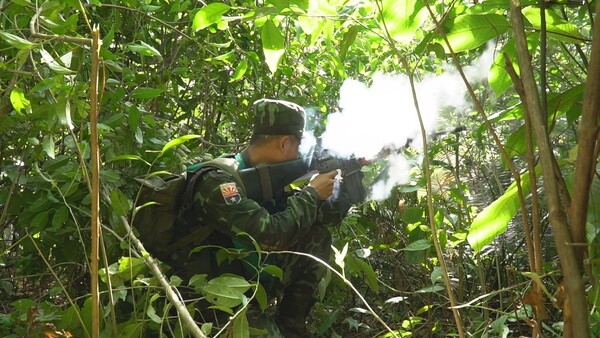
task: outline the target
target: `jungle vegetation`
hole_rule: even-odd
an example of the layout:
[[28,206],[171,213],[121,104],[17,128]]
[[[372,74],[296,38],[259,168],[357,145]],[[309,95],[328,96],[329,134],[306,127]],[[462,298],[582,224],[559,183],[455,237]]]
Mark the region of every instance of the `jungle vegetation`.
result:
[[[328,116],[339,113],[340,87],[350,78],[369,86],[377,74],[394,74],[408,80],[405,114],[419,114],[423,104],[441,91],[419,84],[424,79],[454,71],[467,104],[460,109],[445,109],[439,114],[438,130],[462,126],[462,131],[424,140],[425,130],[419,129],[420,146],[400,149],[412,160],[409,182],[394,186],[389,197],[358,204],[333,232],[334,241],[329,271],[310,321],[310,330],[320,337],[600,337],[600,182],[599,178],[600,40],[596,1],[458,0],[259,0],[255,1],[129,0],[0,0],[0,334],[5,337],[145,337],[162,332],[167,336],[207,336],[248,337],[252,332],[246,316],[248,292],[260,303],[265,303],[258,284],[238,278],[197,279],[188,285],[145,252],[130,226],[139,185],[133,178],[152,173],[180,173],[188,165],[243,148],[250,138],[251,103],[262,97],[290,98],[314,111],[309,124],[317,136],[327,129]],[[176,300],[180,290],[195,290],[199,297],[214,296],[216,310],[231,313],[231,322],[217,324],[194,317],[194,303]],[[487,50],[494,54],[482,81],[471,82],[464,69],[478,61]],[[384,160],[363,168],[366,179],[373,179],[388,166]],[[349,126],[347,133],[366,143],[370,132]]]

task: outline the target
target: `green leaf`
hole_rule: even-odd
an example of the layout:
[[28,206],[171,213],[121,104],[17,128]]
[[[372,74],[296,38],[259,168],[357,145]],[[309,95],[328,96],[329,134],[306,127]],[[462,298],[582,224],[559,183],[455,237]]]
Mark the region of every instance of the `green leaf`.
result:
[[428,15],[426,10],[425,10],[423,2],[418,0],[407,0],[403,1],[391,0],[383,0],[382,4],[384,27],[389,33],[392,38],[397,41],[405,44],[411,42],[415,35],[417,28],[421,26]]
[[[493,202],[478,214],[473,221],[468,234],[467,239],[469,243],[477,253],[481,251],[485,245],[490,243],[500,234],[506,231],[507,226],[510,221],[520,209],[520,204],[516,182],[513,182],[502,196]],[[530,179],[529,172],[526,172],[520,176],[522,190],[525,198],[530,191]],[[539,165],[535,170],[539,176]]]
[[248,61],[247,59],[243,59],[238,65],[233,76],[232,77],[229,81],[230,83],[238,80],[243,77],[246,72],[248,68]]
[[61,228],[68,218],[69,214],[69,209],[65,206],[63,206],[58,209],[55,212],[52,218],[52,227],[55,228]]
[[248,338],[250,337],[249,332],[249,325],[245,310],[241,312],[241,313],[237,315],[233,321],[233,338]]
[[432,246],[431,242],[427,239],[421,239],[410,243],[409,245],[405,247],[400,249],[400,250],[411,251],[420,251],[428,249]]
[[272,276],[276,277],[281,280],[282,280],[283,276],[283,270],[280,268],[274,265],[268,265],[261,269],[265,272]]
[[201,30],[209,26],[222,20],[222,15],[227,12],[231,7],[227,5],[222,3],[212,3],[202,8],[198,11],[194,17],[192,27],[196,31]]
[[[581,34],[576,26],[566,21],[551,10],[545,10],[546,22],[546,30],[548,33],[548,37],[561,41],[569,43],[583,43],[586,39]],[[522,10],[523,14],[536,30],[541,30],[541,10],[539,7],[529,6]]]
[[267,293],[265,289],[262,284],[258,284],[256,289],[255,298],[258,303],[260,308],[263,312],[267,309],[268,305],[268,298]]
[[[506,17],[498,14],[465,14],[457,17],[446,24],[448,30],[446,34],[449,42],[454,52],[459,52],[473,49],[478,47],[486,42],[503,34],[511,27]],[[449,52],[448,47],[441,37],[435,40],[442,44],[447,52]]]
[[319,336],[324,335],[324,334],[331,326],[335,321],[339,315],[340,311],[340,309],[335,309],[335,310],[331,312],[328,316],[322,323],[317,333]]
[[163,92],[163,90],[161,89],[145,87],[138,87],[133,91],[132,96],[133,98],[140,99],[149,99],[154,98],[160,96]]
[[27,112],[31,112],[31,105],[30,101],[26,98],[22,89],[18,88],[14,88],[11,92],[10,96],[10,100],[13,107],[17,112],[21,113],[25,110]]
[[354,42],[357,36],[359,30],[359,26],[352,26],[344,35],[342,41],[340,45],[340,57],[345,58],[348,50],[349,48]]
[[143,56],[153,56],[157,57],[161,60],[162,60],[162,56],[158,50],[157,50],[153,47],[142,41],[138,44],[128,44],[127,49]]
[[[75,72],[63,66],[50,55],[46,50],[42,49],[40,49],[40,53],[44,62],[46,63],[51,70],[58,74],[74,74]],[[69,65],[70,63],[70,58],[72,54],[73,53],[67,53],[65,56],[68,61]]]
[[111,191],[110,197],[111,195],[111,205],[116,214],[120,216],[127,216],[130,210],[131,210],[132,204],[122,191],[116,188]]
[[417,290],[416,292],[419,293],[431,293],[440,291],[444,290],[444,287],[441,285],[438,284],[430,286]]
[[[513,67],[518,75],[520,74],[516,50],[516,46],[513,38],[510,38],[496,56],[488,74],[488,82],[498,97],[504,93],[505,91],[513,86],[512,80],[506,68],[506,63],[504,53],[508,56]],[[539,43],[539,34],[528,34],[527,37],[528,50],[532,53],[537,47]]]
[[379,292],[379,287],[376,275],[372,267],[365,261],[361,259],[355,257],[355,261],[360,268],[363,272],[366,278],[367,283],[376,294],[380,293]]
[[108,163],[115,161],[122,160],[132,160],[141,161],[148,165],[150,165],[150,163],[144,160],[144,159],[137,155],[118,155],[106,161]]
[[147,309],[146,313],[151,320],[156,323],[159,324],[163,321],[162,320],[156,313],[156,311],[152,304],[149,304]]
[[42,141],[42,146],[44,151],[50,158],[54,159],[55,157],[55,146],[53,136],[50,134],[46,135],[45,135]]
[[72,122],[71,115],[71,108],[69,99],[66,97],[60,97],[57,102],[57,114],[61,123],[62,124],[68,126],[69,129],[74,129],[74,126]]
[[240,277],[228,276],[221,276],[210,280],[207,285],[201,285],[200,288],[207,301],[218,306],[224,306],[222,307],[232,308],[239,305],[243,302],[248,300],[244,294],[251,286],[246,280]]
[[34,45],[33,43],[27,40],[15,35],[8,33],[9,32],[0,31],[0,37],[2,38],[11,45],[11,46],[21,50],[27,50],[31,49]]
[[140,323],[127,323],[122,327],[119,328],[119,338],[131,338],[140,337],[142,330],[143,326],[147,324],[143,322],[138,322]]
[[405,223],[410,224],[412,224],[423,221],[423,209],[415,207],[411,207],[406,209],[403,215],[403,219]]
[[165,153],[166,151],[175,146],[177,146],[191,139],[201,138],[201,136],[199,135],[195,135],[191,134],[189,135],[185,135],[177,138],[168,142],[163,148],[161,152],[161,155]]
[[265,60],[272,74],[276,72],[279,62],[284,52],[285,52],[284,39],[276,25],[271,20],[267,20],[262,28],[261,34],[263,51],[265,56]]

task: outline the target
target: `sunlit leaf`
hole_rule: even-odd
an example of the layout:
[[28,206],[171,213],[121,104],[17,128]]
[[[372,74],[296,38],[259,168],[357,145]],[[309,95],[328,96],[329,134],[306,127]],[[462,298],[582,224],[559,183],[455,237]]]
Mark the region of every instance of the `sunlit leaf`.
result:
[[272,74],[277,70],[279,62],[284,52],[285,52],[284,39],[276,25],[271,20],[267,20],[262,28],[261,34],[263,51],[265,55],[265,60]]
[[59,119],[62,124],[68,126],[69,129],[74,129],[74,126],[71,117],[71,107],[69,99],[66,97],[60,97],[62,98],[58,99],[57,106],[57,114]]
[[23,111],[30,112],[31,112],[31,105],[30,101],[26,98],[22,89],[18,88],[14,88],[11,92],[10,96],[10,100],[13,107],[17,112],[22,113]]
[[401,43],[407,43],[413,40],[417,28],[421,26],[428,15],[426,10],[422,1],[418,0],[407,0],[403,1],[391,0],[383,0],[382,2],[383,18],[382,29],[387,31],[393,39]]
[[185,135],[177,138],[168,142],[163,148],[161,152],[161,154],[163,154],[168,150],[173,147],[182,144],[191,139],[196,139],[202,137],[199,135],[195,135],[191,134],[189,135]]
[[[559,16],[552,10],[545,10],[546,24],[546,29],[549,38],[550,38],[569,43],[581,43],[585,41],[585,39],[578,30],[577,26],[568,22]],[[541,29],[541,10],[539,7],[530,6],[523,8],[522,13],[537,31]]]
[[[488,82],[498,97],[504,93],[505,91],[513,86],[512,80],[506,68],[506,63],[504,55],[505,53],[507,55],[517,75],[520,74],[516,50],[516,46],[513,38],[510,38],[500,50],[496,56],[488,74]],[[539,43],[539,34],[527,34],[527,40],[528,48],[531,54],[536,49]]]
[[[510,221],[520,209],[520,204],[517,185],[513,182],[503,195],[489,205],[478,214],[473,221],[468,233],[467,240],[476,252],[480,252],[484,246],[489,244],[500,234],[506,231],[507,226]],[[530,177],[528,171],[520,176],[522,190],[525,197],[530,191]]]
[[[54,59],[50,53],[43,49],[40,49],[40,53],[44,62],[46,63],[51,70],[58,74],[74,74],[75,72],[61,65],[58,61]],[[67,53],[63,58],[70,64],[71,57],[72,53]],[[61,58],[61,62],[63,61]]]
[[[454,53],[473,49],[478,47],[490,40],[499,36],[506,32],[511,27],[506,17],[502,15],[489,13],[487,14],[467,14],[458,16],[446,24],[447,31],[446,35]],[[449,53],[448,45],[440,38],[435,40],[440,42]]]
[[27,40],[20,37],[4,31],[0,31],[0,37],[10,44],[13,47],[23,50],[27,50],[31,49],[34,45],[33,43]]
[[246,72],[248,68],[248,61],[247,59],[243,59],[237,66],[234,74],[229,81],[230,82],[234,82],[238,80],[243,77]]
[[227,12],[231,7],[223,3],[212,3],[202,8],[198,11],[194,17],[193,21],[192,28],[196,31],[203,29],[209,26],[222,20],[222,15]]
[[158,50],[144,42],[145,41],[142,41],[138,44],[131,44],[127,45],[127,49],[139,54],[143,56],[152,56],[157,57],[161,60],[162,60],[162,56]]

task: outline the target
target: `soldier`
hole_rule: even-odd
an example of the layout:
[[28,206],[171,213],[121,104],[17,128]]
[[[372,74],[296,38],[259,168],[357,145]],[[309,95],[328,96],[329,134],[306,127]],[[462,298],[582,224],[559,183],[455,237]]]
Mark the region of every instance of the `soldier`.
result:
[[[327,261],[330,253],[331,233],[318,219],[319,208],[332,193],[336,170],[315,176],[302,190],[284,200],[261,205],[245,196],[245,190],[238,178],[223,170],[214,170],[205,174],[197,184],[194,205],[194,214],[215,230],[204,243],[218,246],[254,249],[247,236],[235,236],[243,231],[251,236],[264,251],[290,251],[307,253]],[[261,99],[254,103],[254,120],[253,135],[247,148],[235,155],[237,170],[263,164],[274,164],[298,158],[305,120],[305,113],[303,108],[293,103],[279,100]],[[275,320],[284,337],[307,337],[305,320],[316,300],[317,284],[326,271],[325,267],[309,257],[290,254],[270,255],[275,260],[271,263],[280,267],[285,272],[282,280],[283,296],[279,303]],[[186,261],[183,274],[188,278],[197,273],[208,273],[210,279],[228,271],[251,279],[256,273],[256,268],[242,267],[239,261],[217,263],[213,252],[204,249]]]

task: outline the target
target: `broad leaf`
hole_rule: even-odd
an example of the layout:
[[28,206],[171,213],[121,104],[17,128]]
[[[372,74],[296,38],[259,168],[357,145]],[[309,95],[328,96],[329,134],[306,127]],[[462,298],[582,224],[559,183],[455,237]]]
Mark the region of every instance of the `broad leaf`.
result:
[[349,48],[354,42],[357,36],[359,30],[359,26],[352,26],[344,35],[342,41],[340,45],[340,57],[345,58],[348,50]]
[[262,28],[261,35],[263,51],[265,56],[265,60],[272,74],[276,72],[279,62],[285,50],[284,41],[283,37],[280,32],[276,25],[271,20],[267,20]]
[[234,82],[238,80],[243,77],[246,72],[248,68],[248,61],[247,59],[243,59],[237,66],[234,74],[229,81],[230,82]]
[[[508,224],[520,209],[520,204],[517,185],[513,182],[503,195],[489,205],[476,216],[470,228],[467,238],[469,243],[477,253],[481,251],[485,245],[489,244],[500,234],[506,231]],[[530,192],[530,176],[528,171],[520,176],[521,188],[525,198]],[[539,176],[539,165],[535,171]]]
[[153,56],[157,57],[161,60],[162,60],[162,56],[158,50],[153,47],[142,41],[138,44],[128,44],[127,49],[139,54],[143,56]]
[[246,315],[246,311],[243,311],[237,315],[233,321],[233,338],[248,338],[250,337],[249,330],[249,325],[248,320]]
[[[554,11],[546,10],[546,30],[548,33],[548,37],[561,41],[569,43],[581,43],[585,41],[585,39],[581,34],[576,26],[566,21],[557,15]],[[541,9],[538,7],[529,6],[522,10],[523,14],[535,29],[540,30],[541,28]]]
[[209,26],[222,20],[222,15],[227,12],[231,7],[223,3],[212,3],[202,8],[198,11],[194,17],[193,21],[192,28],[196,31],[203,29]]
[[11,91],[10,98],[11,103],[13,107],[17,112],[22,113],[23,111],[30,112],[31,112],[31,104],[29,100],[25,97],[23,90],[19,88],[16,88]]
[[192,135],[185,135],[170,141],[163,148],[161,152],[161,156],[163,154],[169,149],[175,146],[177,146],[191,139],[201,138],[201,136],[200,135],[196,135],[190,134]]
[[[520,73],[514,39],[510,38],[498,53],[496,56],[488,74],[488,82],[498,97],[504,93],[505,91],[513,86],[512,80],[506,68],[506,63],[504,55],[505,53],[507,55],[517,75],[521,74]],[[528,49],[531,55],[537,47],[539,43],[539,34],[528,34],[527,39]]]
[[125,194],[119,189],[116,188],[112,190],[110,195],[111,199],[111,205],[116,214],[120,216],[127,216],[130,210],[131,210],[132,204]]
[[154,98],[160,96],[163,92],[163,90],[161,89],[145,87],[138,87],[133,91],[132,96],[133,98],[140,99],[149,99]]
[[365,261],[358,258],[354,258],[354,259],[356,263],[360,268],[363,272],[367,283],[376,294],[380,293],[379,292],[379,285],[377,279],[377,277],[372,267]]
[[31,49],[34,45],[33,43],[27,40],[15,35],[9,33],[4,31],[0,31],[0,37],[10,44],[13,47],[23,50],[27,50]]
[[210,280],[207,285],[204,285],[200,287],[207,301],[218,306],[222,306],[231,308],[239,305],[243,302],[247,300],[244,294],[251,286],[247,281],[239,277],[234,277],[222,276]]
[[[75,72],[66,67],[62,65],[56,60],[44,49],[40,49],[40,53],[44,62],[46,63],[51,70],[58,74],[74,74]],[[70,52],[62,56],[59,60],[69,66],[71,62],[72,52]]]
[[387,30],[393,39],[401,43],[409,43],[414,39],[417,28],[421,26],[428,15],[426,10],[425,10],[423,2],[419,0],[407,0],[403,1],[391,0],[383,0],[382,3],[383,16],[382,29]]
[[409,245],[405,247],[400,249],[400,250],[411,251],[420,251],[428,249],[432,246],[431,242],[427,239],[421,239],[410,243]]
[[[473,49],[478,47],[490,40],[499,36],[506,32],[511,27],[505,16],[497,14],[467,14],[459,16],[448,22],[446,26],[448,30],[446,34],[449,42],[454,52],[459,52]],[[437,41],[443,45],[447,52],[449,52],[449,48],[441,38],[438,38]]]
[[55,157],[55,147],[54,140],[52,134],[47,134],[49,135],[45,135],[42,141],[43,150],[50,158],[54,159]]

